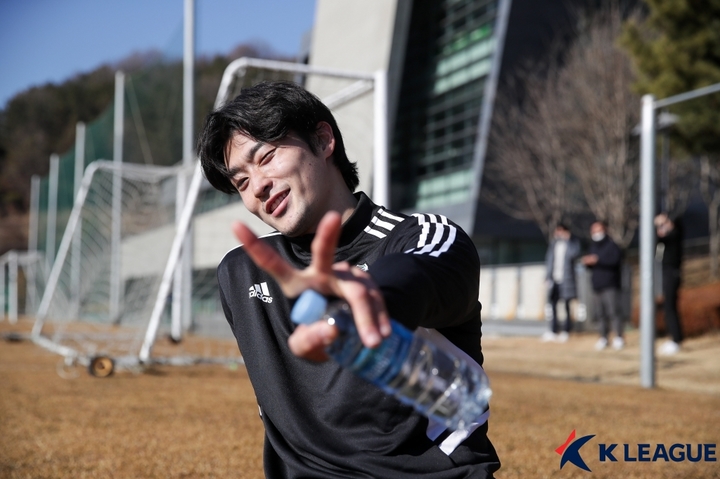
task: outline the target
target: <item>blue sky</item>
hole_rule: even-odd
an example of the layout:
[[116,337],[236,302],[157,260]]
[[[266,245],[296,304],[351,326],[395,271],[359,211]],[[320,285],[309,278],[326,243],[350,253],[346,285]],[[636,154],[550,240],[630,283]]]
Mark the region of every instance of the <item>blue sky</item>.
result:
[[[182,49],[184,0],[0,0],[0,110],[11,97],[28,88],[50,82],[60,82],[78,73],[87,72],[102,64],[119,60],[135,52],[142,52],[154,49],[165,53],[181,55]],[[312,28],[316,0],[195,0],[196,14],[196,55],[227,53],[237,44],[249,42],[263,42],[280,54],[294,55],[299,50],[303,35]]]

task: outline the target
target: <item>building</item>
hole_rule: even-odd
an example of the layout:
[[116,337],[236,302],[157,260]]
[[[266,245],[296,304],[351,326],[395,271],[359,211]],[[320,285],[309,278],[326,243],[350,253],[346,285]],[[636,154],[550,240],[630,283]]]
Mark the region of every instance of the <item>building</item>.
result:
[[[363,71],[383,69],[388,71],[391,174],[391,207],[408,212],[419,211],[443,214],[460,224],[473,238],[484,263],[510,263],[541,260],[545,251],[545,239],[536,225],[509,217],[482,200],[483,167],[486,161],[488,137],[492,132],[492,119],[495,99],[498,91],[517,66],[527,59],[538,57],[569,26],[568,2],[559,0],[534,1],[530,0],[368,0],[361,2],[349,0],[318,0],[315,21],[309,53],[309,64]],[[338,119],[341,127],[351,129],[357,116]],[[355,155],[363,171],[364,157]]]

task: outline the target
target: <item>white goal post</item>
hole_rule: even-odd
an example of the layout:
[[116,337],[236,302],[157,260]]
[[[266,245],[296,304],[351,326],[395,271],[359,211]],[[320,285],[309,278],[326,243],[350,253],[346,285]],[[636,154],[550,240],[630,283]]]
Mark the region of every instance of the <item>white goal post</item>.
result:
[[[32,335],[34,341],[45,348],[82,363],[96,353],[128,358],[136,355],[150,315],[145,306],[156,294],[159,284],[156,278],[166,262],[162,240],[163,234],[172,238],[174,214],[172,189],[183,169],[179,167],[157,167],[100,160],[92,163],[86,168],[38,309]],[[123,297],[121,310],[115,302],[114,297]]]

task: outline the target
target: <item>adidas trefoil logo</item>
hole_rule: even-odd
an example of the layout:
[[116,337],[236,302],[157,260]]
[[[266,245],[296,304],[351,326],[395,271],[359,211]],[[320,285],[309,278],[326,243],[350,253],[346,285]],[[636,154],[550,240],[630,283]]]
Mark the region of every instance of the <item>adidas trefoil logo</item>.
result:
[[261,300],[266,303],[272,303],[273,299],[270,295],[268,287],[266,281],[259,284],[255,284],[249,288],[249,298],[255,297]]

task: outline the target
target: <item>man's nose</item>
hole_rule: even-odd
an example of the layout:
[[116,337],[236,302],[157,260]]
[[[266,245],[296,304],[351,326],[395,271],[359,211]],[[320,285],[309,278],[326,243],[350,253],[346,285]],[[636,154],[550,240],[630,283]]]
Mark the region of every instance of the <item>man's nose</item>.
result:
[[261,198],[267,195],[271,191],[272,187],[272,183],[271,179],[266,177],[263,175],[257,175],[253,180],[252,185],[253,193],[257,198]]

